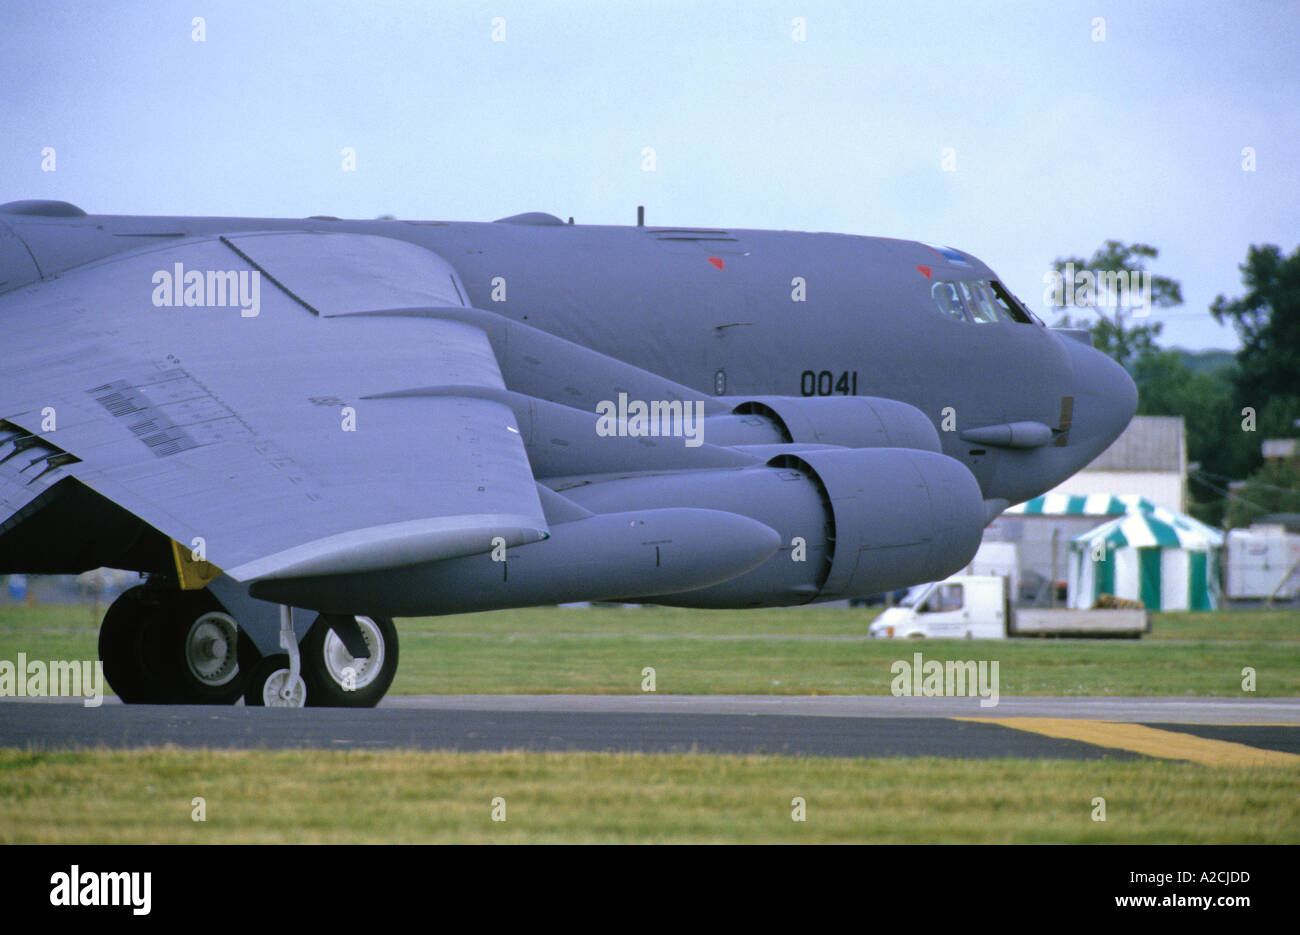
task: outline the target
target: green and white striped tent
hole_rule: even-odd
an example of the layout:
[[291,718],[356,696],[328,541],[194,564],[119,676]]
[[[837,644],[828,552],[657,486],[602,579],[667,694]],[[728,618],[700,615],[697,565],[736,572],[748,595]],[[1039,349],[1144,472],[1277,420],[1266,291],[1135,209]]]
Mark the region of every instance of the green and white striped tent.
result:
[[1138,495],[1124,495],[1100,494],[1078,495],[1058,493],[1048,493],[1009,508],[1004,513],[1010,515],[1091,516],[1116,516],[1134,512],[1146,512],[1158,509],[1152,502]]
[[1213,610],[1219,605],[1219,552],[1224,541],[1221,533],[1191,518],[1143,501],[1147,505],[1072,538],[1068,588],[1069,607],[1090,608],[1101,593],[1141,601],[1148,610]]

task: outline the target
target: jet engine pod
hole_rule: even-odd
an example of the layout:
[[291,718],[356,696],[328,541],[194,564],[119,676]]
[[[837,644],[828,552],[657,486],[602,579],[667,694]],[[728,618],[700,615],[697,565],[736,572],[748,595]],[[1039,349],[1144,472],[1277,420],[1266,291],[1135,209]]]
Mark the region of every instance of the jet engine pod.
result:
[[827,572],[816,600],[834,600],[872,594],[922,582],[942,579],[968,564],[979,547],[985,522],[984,502],[978,482],[962,463],[946,456],[925,451],[894,449],[869,451],[813,450],[776,456],[769,465],[809,472],[822,488],[830,504],[832,529],[826,550]]
[[671,594],[646,589],[625,595],[681,606],[731,608],[786,605],[866,595],[944,577],[967,564],[979,546],[986,509],[976,480],[962,463],[943,455],[921,450],[821,448],[779,454],[764,464],[740,469],[679,472],[615,478],[566,489],[564,495],[594,513],[673,508],[721,510],[751,518],[780,534],[781,550],[748,572],[708,587]]
[[754,445],[788,443],[833,445],[849,448],[902,448],[938,452],[942,451],[936,427],[923,412],[910,404],[890,399],[863,396],[807,397],[764,396],[745,399],[737,398],[731,415],[709,417],[705,423],[705,438],[712,445]]

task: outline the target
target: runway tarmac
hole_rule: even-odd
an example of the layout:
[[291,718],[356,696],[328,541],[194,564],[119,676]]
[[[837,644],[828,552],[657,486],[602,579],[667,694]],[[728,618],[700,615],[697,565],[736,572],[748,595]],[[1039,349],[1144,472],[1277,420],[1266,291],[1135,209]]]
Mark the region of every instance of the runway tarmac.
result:
[[734,696],[433,695],[389,697],[376,709],[275,709],[228,707],[123,705],[110,698],[99,708],[85,708],[77,698],[46,701],[7,699],[0,705],[0,746],[27,749],[141,748],[174,745],[184,748],[251,749],[406,749],[479,751],[510,750],[751,753],[850,757],[929,756],[952,758],[1032,757],[1089,759],[1152,756],[1206,763],[1300,765],[1300,699],[1134,698],[1001,698],[995,707],[980,707],[979,699],[872,696]]

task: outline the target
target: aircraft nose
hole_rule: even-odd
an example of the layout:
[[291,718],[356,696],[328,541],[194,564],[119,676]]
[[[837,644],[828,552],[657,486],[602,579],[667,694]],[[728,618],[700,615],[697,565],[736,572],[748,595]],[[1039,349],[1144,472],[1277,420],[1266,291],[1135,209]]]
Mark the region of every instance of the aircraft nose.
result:
[[1091,450],[1094,456],[1107,448],[1126,428],[1136,411],[1138,399],[1136,384],[1124,369],[1106,354],[1075,340],[1064,339],[1075,374],[1075,397],[1068,445]]
[[1000,454],[993,477],[982,485],[992,515],[1009,503],[1023,501],[1052,489],[1085,467],[1114,442],[1129,424],[1137,408],[1137,387],[1124,369],[1103,353],[1072,337],[1056,334],[1064,358],[1053,355],[1051,367],[1055,376],[1054,385],[1061,394],[1057,427],[1053,443],[1021,450],[1007,449]]

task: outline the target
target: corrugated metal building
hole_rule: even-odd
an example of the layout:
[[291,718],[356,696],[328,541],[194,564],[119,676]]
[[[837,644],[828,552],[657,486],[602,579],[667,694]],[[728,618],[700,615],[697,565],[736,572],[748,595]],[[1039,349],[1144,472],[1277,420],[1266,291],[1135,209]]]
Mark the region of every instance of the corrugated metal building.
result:
[[1137,494],[1159,506],[1180,513],[1186,512],[1187,502],[1186,482],[1187,460],[1184,420],[1182,416],[1135,416],[1128,427],[1112,445],[1085,468],[1053,489],[1052,493],[1085,494]]

